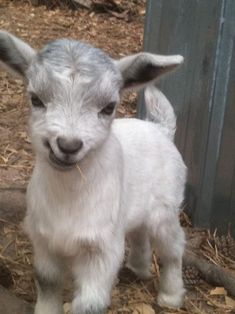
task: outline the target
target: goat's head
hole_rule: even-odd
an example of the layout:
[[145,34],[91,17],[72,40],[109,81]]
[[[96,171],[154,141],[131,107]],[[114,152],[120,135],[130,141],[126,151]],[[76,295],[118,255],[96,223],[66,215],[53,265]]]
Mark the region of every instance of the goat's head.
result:
[[119,60],[113,60],[102,51],[91,46],[78,41],[63,39],[54,41],[45,46],[41,51],[37,52],[26,43],[5,31],[0,31],[0,64],[9,70],[21,76],[27,84],[27,89],[31,103],[31,110],[30,125],[32,142],[37,154],[46,159],[55,167],[61,169],[70,169],[90,151],[102,145],[109,135],[111,123],[114,118],[117,105],[119,101],[122,90],[141,87],[153,81],[160,75],[173,69],[183,61],[182,56],[162,56],[145,53],[141,53],[125,57]]

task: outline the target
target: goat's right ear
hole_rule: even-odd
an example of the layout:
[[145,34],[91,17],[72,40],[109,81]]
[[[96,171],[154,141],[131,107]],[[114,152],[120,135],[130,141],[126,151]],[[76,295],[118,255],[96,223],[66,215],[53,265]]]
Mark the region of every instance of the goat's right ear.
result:
[[123,79],[123,89],[137,89],[145,86],[152,82],[162,75],[173,70],[183,63],[184,58],[180,55],[172,55],[168,56],[152,54],[150,53],[144,52],[124,57],[119,60],[116,60],[115,62],[121,72]]
[[20,39],[9,33],[5,31],[0,31],[0,66],[3,66],[5,69],[18,75],[25,79],[25,74],[32,60],[36,53],[36,51],[26,43]]

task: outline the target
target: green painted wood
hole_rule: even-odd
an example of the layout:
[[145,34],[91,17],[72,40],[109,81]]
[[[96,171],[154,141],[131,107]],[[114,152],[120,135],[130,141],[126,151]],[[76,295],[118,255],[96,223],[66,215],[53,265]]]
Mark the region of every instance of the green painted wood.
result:
[[[229,158],[229,166],[226,162],[227,154],[226,149],[231,149],[231,133],[234,138],[234,128],[231,132],[230,121],[234,106],[234,94],[232,86],[234,82],[234,61],[232,56],[234,36],[234,18],[235,0],[149,0],[147,6],[147,16],[145,26],[144,50],[161,54],[182,54],[185,58],[185,62],[181,69],[161,80],[158,84],[173,104],[178,117],[178,127],[176,135],[176,143],[183,155],[189,170],[189,174],[187,190],[187,207],[194,220],[195,225],[206,227],[218,228],[222,231],[227,230],[228,221],[235,217],[234,211],[231,207],[231,201],[235,192],[234,188],[233,163],[234,158]],[[138,113],[140,117],[144,118],[145,110],[140,101]],[[224,177],[227,181],[226,192],[222,189]],[[218,199],[226,199],[223,205],[217,206]],[[228,178],[225,170],[231,174]]]

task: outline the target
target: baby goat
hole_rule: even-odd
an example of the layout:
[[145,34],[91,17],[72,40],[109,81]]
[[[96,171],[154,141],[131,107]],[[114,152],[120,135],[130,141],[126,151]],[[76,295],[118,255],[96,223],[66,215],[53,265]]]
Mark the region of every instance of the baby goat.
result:
[[25,81],[31,103],[30,132],[32,143],[36,153],[36,163],[27,191],[27,215],[25,221],[26,229],[34,247],[35,263],[37,278],[38,296],[35,310],[35,314],[59,314],[63,313],[61,294],[64,268],[68,266],[74,277],[75,293],[72,305],[73,314],[104,314],[110,303],[111,290],[124,257],[125,234],[129,239],[131,245],[127,266],[141,278],[149,278],[152,248],[156,248],[162,263],[162,271],[158,299],[158,303],[163,306],[178,307],[182,304],[184,292],[181,267],[185,240],[178,218],[179,211],[183,198],[186,175],[186,167],[173,142],[175,127],[175,116],[170,104],[162,93],[153,87],[148,87],[146,93],[147,113],[148,121],[133,119],[114,119],[116,109],[123,91],[151,84],[160,75],[177,67],[184,59],[180,56],[163,56],[146,53],[131,55],[118,60],[113,60],[102,51],[91,46],[77,41],[64,39],[53,41],[37,52],[26,43],[5,31],[0,31],[0,57],[1,65],[21,76]]

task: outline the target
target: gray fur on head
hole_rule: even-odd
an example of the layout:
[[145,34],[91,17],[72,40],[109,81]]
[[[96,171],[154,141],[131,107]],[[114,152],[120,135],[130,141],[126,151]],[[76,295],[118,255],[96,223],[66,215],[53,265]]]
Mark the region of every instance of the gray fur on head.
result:
[[[83,158],[88,152],[97,148],[108,136],[110,126],[114,116],[116,106],[119,102],[122,89],[140,87],[156,79],[159,75],[172,69],[183,61],[182,56],[160,56],[147,53],[141,53],[125,57],[120,60],[114,60],[101,50],[81,42],[67,39],[60,39],[49,43],[41,50],[37,52],[26,43],[3,30],[0,34],[0,60],[4,66],[24,78],[27,84],[27,90],[32,100],[31,129],[32,141],[38,156],[45,157],[50,161],[52,156],[60,163],[60,161],[71,166]],[[67,140],[66,147],[75,153],[66,155],[66,150],[58,146],[58,138],[62,144]],[[77,143],[73,151],[72,144]],[[76,148],[80,147],[75,154]]]

